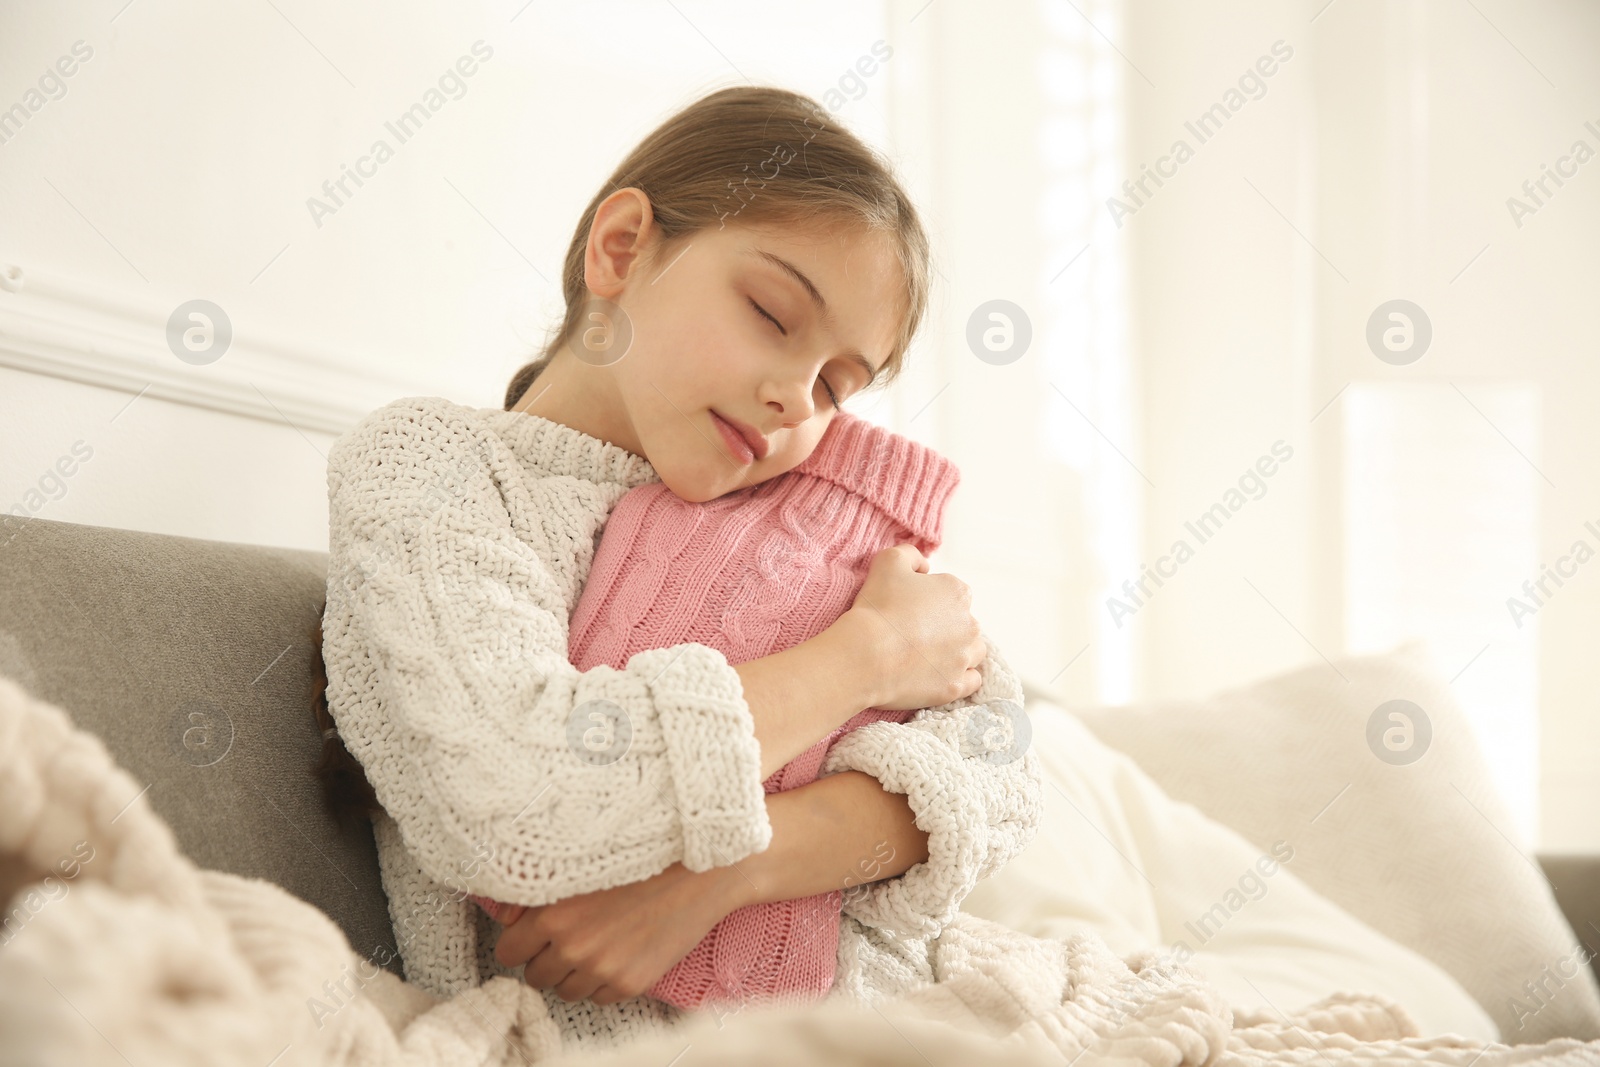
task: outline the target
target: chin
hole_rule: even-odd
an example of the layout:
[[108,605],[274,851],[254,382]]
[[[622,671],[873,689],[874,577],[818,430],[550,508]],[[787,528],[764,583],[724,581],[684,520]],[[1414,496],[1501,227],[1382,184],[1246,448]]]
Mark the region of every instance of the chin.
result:
[[702,503],[722,495],[717,489],[707,487],[696,479],[685,485],[675,480],[671,481],[664,478],[663,481],[672,492],[682,500],[692,503]]
[[656,470],[664,485],[679,498],[692,503],[700,503],[717,498],[743,485],[734,477],[718,477],[718,472],[697,467],[690,470]]
[[693,503],[702,503],[757,484],[776,475],[779,471],[766,469],[770,462],[756,461],[748,465],[737,465],[725,454],[708,449],[704,440],[697,435],[685,443],[685,451],[672,450],[671,458],[654,464],[657,475],[666,487],[681,499]]
[[702,468],[690,471],[657,472],[669,489],[685,501],[697,503],[715,499],[740,490],[750,488],[776,476],[780,471],[763,471],[759,462],[747,466],[735,468],[732,463],[722,460],[708,470]]

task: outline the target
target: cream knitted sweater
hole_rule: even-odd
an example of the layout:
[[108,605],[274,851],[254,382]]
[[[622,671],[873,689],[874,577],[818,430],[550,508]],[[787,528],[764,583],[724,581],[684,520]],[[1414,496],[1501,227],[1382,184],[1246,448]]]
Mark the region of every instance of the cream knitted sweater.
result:
[[[620,670],[604,665],[580,672],[567,659],[568,624],[604,524],[623,492],[659,478],[646,458],[542,417],[424,397],[397,400],[370,414],[329,451],[330,554],[324,641],[329,706],[345,743],[362,764],[386,813],[374,822],[381,869],[407,979],[446,996],[509,972],[491,956],[497,927],[466,895],[534,906],[647,878],[679,860],[695,871],[736,862],[771,843],[757,745],[738,674],[718,650],[696,642],[639,652]],[[929,859],[903,874],[846,896],[833,998],[866,1003],[935,981],[928,950],[972,887],[1031,841],[1041,810],[1039,763],[996,702],[1024,702],[1019,681],[988,639],[982,687],[971,697],[917,713],[908,723],[876,723],[853,732],[834,746],[822,773],[859,769],[908,799],[918,826],[929,834]],[[609,1044],[673,1028],[687,1019],[677,1008],[643,995],[611,1006],[567,1002],[548,989],[544,997],[566,1043]],[[628,775],[580,759],[584,702],[601,699],[620,705],[631,730]]]

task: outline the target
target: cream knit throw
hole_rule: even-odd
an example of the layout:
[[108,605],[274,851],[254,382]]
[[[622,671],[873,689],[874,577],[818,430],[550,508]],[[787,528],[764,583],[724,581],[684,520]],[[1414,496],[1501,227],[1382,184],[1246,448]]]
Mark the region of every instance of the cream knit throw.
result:
[[1453,1039],[1417,1040],[1403,1010],[1371,999],[1335,997],[1294,1020],[1233,1018],[1216,994],[1190,972],[1149,957],[1118,960],[1097,938],[1038,939],[962,914],[932,943],[930,958],[939,982],[864,1007],[838,1000],[806,1011],[749,1009],[726,1021],[702,1017],[673,1033],[597,1054],[561,1054],[558,1029],[537,991],[503,976],[442,1000],[363,960],[326,915],[269,882],[195,868],[131,776],[113,763],[99,738],[74,726],[65,713],[0,675],[0,893],[7,922],[0,950],[0,1065],[239,1065],[243,1067],[605,1063],[622,1067],[709,1064],[1022,1064],[1145,1065],[1434,1064],[1491,1067],[1512,1064],[1571,1065],[1600,1063],[1600,1042],[1478,1047]]

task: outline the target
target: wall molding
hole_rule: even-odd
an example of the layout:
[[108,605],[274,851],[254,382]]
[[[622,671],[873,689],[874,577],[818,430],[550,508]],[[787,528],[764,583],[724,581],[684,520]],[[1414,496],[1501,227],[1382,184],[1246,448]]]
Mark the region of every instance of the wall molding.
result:
[[213,364],[195,365],[179,360],[166,345],[166,324],[173,307],[29,267],[0,264],[0,366],[159,398],[196,407],[290,425],[303,432],[341,435],[369,412],[400,396],[445,394],[443,384],[375,374],[353,354],[242,329],[236,321],[229,350]]

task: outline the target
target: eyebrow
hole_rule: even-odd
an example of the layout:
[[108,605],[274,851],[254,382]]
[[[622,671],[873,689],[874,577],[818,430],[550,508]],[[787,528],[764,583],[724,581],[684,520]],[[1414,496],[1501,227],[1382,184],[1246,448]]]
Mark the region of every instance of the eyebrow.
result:
[[[817,307],[824,323],[831,329],[834,321],[824,297],[812,281],[794,264],[773,253],[760,249],[746,247],[741,250],[743,254],[755,256],[768,262],[782,270],[800,284]],[[853,350],[843,354],[862,368],[867,374],[867,380],[862,390],[870,387],[880,370],[859,351]]]

